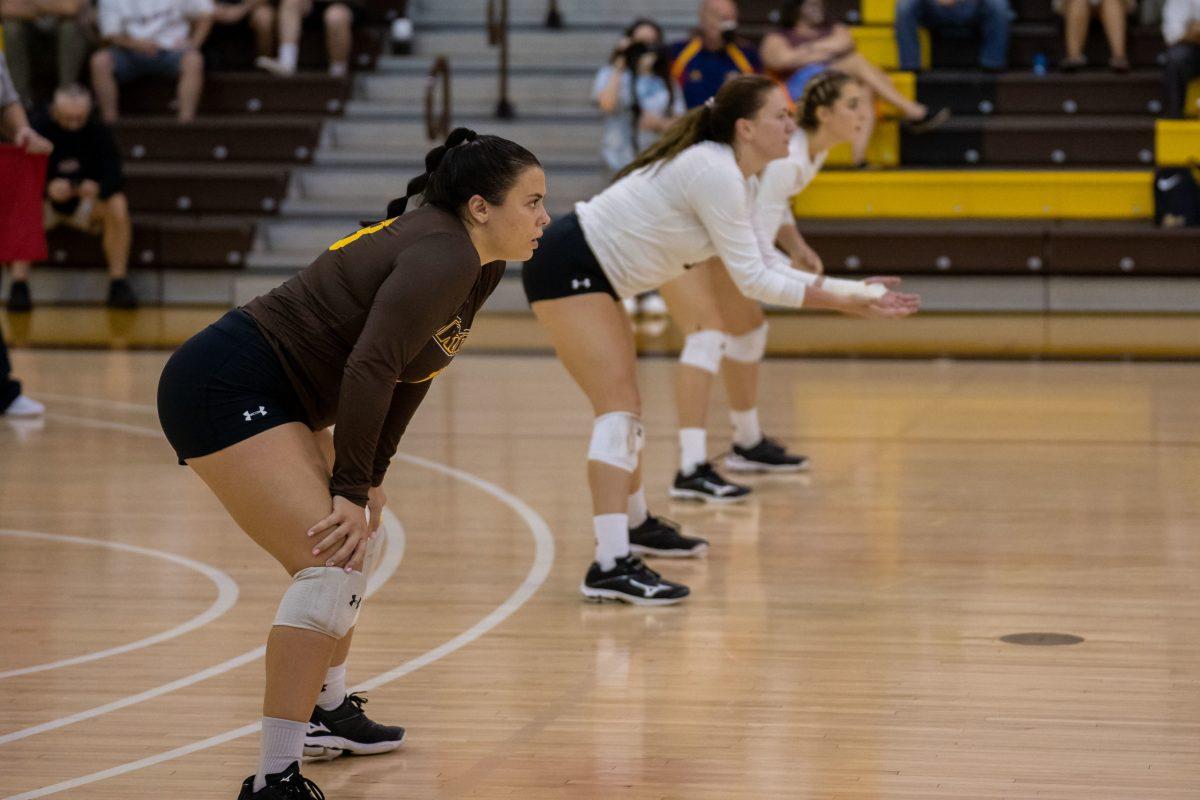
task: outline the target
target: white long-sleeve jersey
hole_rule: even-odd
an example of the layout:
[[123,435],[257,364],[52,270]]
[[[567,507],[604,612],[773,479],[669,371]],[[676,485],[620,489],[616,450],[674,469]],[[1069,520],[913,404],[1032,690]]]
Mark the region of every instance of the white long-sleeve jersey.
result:
[[750,192],[729,145],[703,141],[686,149],[668,163],[651,165],[621,179],[591,199],[575,205],[585,238],[619,297],[629,297],[658,287],[681,275],[687,267],[719,254],[735,283],[745,296],[773,304],[796,307],[802,305],[807,283],[796,270],[781,271],[771,260],[783,260],[772,246],[779,220],[766,236],[753,224]]

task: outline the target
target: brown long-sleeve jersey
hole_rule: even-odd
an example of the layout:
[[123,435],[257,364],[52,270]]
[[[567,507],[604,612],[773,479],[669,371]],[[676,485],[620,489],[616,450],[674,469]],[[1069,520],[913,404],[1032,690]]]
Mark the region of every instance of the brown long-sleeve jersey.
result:
[[329,491],[365,506],[369,488],[380,484],[404,430],[427,391],[430,380],[447,366],[465,341],[477,310],[495,289],[505,269],[502,260],[482,265],[462,221],[434,207],[425,207],[363,229],[333,245],[298,275],[244,307],[276,350],[314,430],[336,423],[335,440],[336,457]]

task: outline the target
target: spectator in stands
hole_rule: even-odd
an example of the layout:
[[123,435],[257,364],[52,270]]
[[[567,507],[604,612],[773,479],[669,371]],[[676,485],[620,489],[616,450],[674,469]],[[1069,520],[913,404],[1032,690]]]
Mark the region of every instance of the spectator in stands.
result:
[[593,98],[605,116],[602,156],[608,169],[614,174],[632,160],[637,153],[657,140],[659,134],[685,112],[682,93],[670,78],[671,57],[664,45],[662,28],[650,19],[638,19],[628,28],[612,54],[611,63],[600,68],[595,78]]
[[732,0],[702,0],[699,13],[699,27],[690,39],[671,45],[672,63],[671,76],[682,88],[686,108],[693,108],[705,102],[733,75],[758,73],[760,65],[757,49],[736,37],[738,17],[737,4]]
[[1163,35],[1168,48],[1164,75],[1166,100],[1164,113],[1171,118],[1183,118],[1188,82],[1200,76],[1200,0],[1167,0],[1163,10]]
[[877,94],[897,108],[911,129],[918,132],[932,129],[942,124],[950,115],[946,108],[933,113],[924,105],[910,100],[899,92],[887,74],[860,54],[848,26],[827,20],[824,0],[787,0],[780,10],[780,31],[767,34],[762,41],[760,53],[764,67],[784,83],[792,100],[798,102],[810,80],[830,69],[848,74],[858,79],[866,90],[865,102],[867,124],[863,125],[852,145],[854,162],[864,164],[875,121],[872,93]]
[[[7,64],[4,54],[0,51],[0,141],[9,141],[28,152],[45,154],[51,152],[52,144],[35,131],[30,125],[20,98],[9,75]],[[21,384],[13,378],[6,343],[0,334],[0,414],[11,416],[36,416],[42,414],[45,407],[23,394]],[[8,218],[0,218],[0,235],[9,228]],[[0,259],[8,255],[0,251]]]
[[1007,67],[1011,8],[1008,0],[896,0],[895,27],[900,69],[917,72],[921,67],[921,53],[918,28],[975,27],[979,29],[982,38],[979,62],[984,72],[1001,72]]
[[13,83],[18,94],[28,103],[33,103],[34,91],[35,53],[46,49],[54,49],[57,63],[56,86],[65,86],[77,82],[86,59],[89,45],[83,16],[86,8],[85,0],[0,0],[0,14],[3,18],[4,47]]
[[269,0],[216,0],[213,13],[213,21],[215,25],[238,25],[246,22],[254,33],[257,57],[268,57],[274,49],[274,36],[276,12]]
[[[57,90],[48,113],[35,116],[32,126],[54,146],[48,165],[44,219],[47,231],[61,225],[101,237],[110,281],[106,304],[111,308],[132,309],[137,307],[137,300],[127,279],[132,229],[126,196],[122,193],[123,179],[120,154],[108,127],[93,117],[91,96],[83,86],[74,85]],[[20,282],[27,309],[32,304],[27,285],[30,265],[26,262],[13,262],[14,296]]]
[[320,0],[280,0],[278,12],[278,26],[279,46],[277,58],[262,56],[255,60],[258,67],[278,76],[291,76],[297,71],[302,22],[311,15],[323,21],[330,76],[341,77],[347,75],[352,43],[352,35],[357,13],[361,10],[357,4],[352,7],[349,2]]
[[1054,7],[1063,16],[1066,55],[1059,67],[1066,72],[1074,72],[1086,66],[1087,62],[1083,52],[1091,17],[1094,13],[1099,16],[1111,51],[1109,66],[1115,73],[1129,72],[1130,64],[1126,55],[1126,18],[1136,7],[1136,0],[1057,0]]
[[212,27],[213,0],[99,0],[99,26],[104,48],[96,52],[91,59],[92,83],[104,123],[113,124],[118,120],[119,86],[141,77],[160,76],[178,79],[177,98],[177,116],[181,123],[190,123],[195,117],[203,86],[203,57],[200,50]]

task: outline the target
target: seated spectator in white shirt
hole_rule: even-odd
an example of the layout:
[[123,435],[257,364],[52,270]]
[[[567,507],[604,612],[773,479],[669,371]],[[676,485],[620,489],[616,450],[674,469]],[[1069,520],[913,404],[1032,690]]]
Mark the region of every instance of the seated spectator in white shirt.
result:
[[179,122],[190,123],[195,117],[202,90],[204,61],[200,49],[212,26],[213,0],[99,0],[99,26],[104,48],[95,53],[91,60],[92,81],[103,120],[112,125],[118,118],[119,86],[141,77],[160,76],[178,79],[177,100]]
[[1165,88],[1165,115],[1170,118],[1183,118],[1188,83],[1200,75],[1200,0],[1167,0],[1163,10],[1163,35],[1168,48],[1164,74]]

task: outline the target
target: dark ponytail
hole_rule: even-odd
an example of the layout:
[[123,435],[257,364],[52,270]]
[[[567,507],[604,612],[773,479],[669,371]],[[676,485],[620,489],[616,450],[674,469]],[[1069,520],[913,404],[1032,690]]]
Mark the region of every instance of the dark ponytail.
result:
[[541,166],[537,158],[525,148],[509,140],[493,135],[479,135],[472,130],[461,127],[452,131],[444,142],[427,153],[424,161],[425,171],[408,182],[405,195],[392,200],[387,206],[386,219],[404,214],[410,198],[421,195],[421,205],[429,205],[457,215],[471,197],[478,195],[493,205],[500,205],[525,168]]
[[778,84],[765,77],[754,75],[743,75],[728,80],[714,96],[704,104],[693,109],[670,126],[659,140],[641,153],[615,176],[614,181],[652,164],[669,162],[687,148],[702,141],[713,141],[725,144],[733,144],[736,120],[754,117],[762,108],[770,92],[778,90]]
[[832,107],[842,96],[845,86],[858,80],[848,74],[835,70],[826,70],[809,81],[797,105],[796,118],[797,124],[806,131],[815,131],[819,126],[818,109]]

